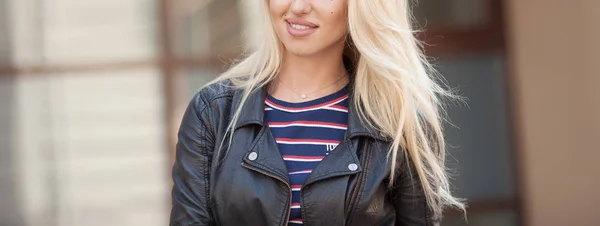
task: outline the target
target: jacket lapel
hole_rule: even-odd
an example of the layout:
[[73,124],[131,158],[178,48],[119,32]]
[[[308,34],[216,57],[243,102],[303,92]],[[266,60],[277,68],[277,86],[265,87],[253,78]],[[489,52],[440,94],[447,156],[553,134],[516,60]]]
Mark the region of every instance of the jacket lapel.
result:
[[[286,167],[272,134],[264,117],[264,103],[266,96],[266,87],[264,86],[251,92],[242,106],[243,90],[236,90],[233,99],[232,115],[241,104],[242,107],[240,116],[235,126],[236,130],[244,126],[253,125],[259,126],[259,133],[253,143],[248,149],[243,161],[248,166],[252,166],[281,180],[289,184],[288,176]],[[358,112],[354,104],[354,80],[352,75],[350,87],[348,119],[348,125],[344,140],[313,170],[306,183],[307,184],[333,177],[354,174],[361,172],[362,168],[357,156],[357,138],[362,137],[366,137],[385,141],[389,139],[381,134],[372,126],[360,120]]]
[[253,125],[258,127],[258,134],[252,144],[247,150],[242,161],[243,166],[279,180],[289,186],[289,180],[287,170],[276,143],[266,122],[264,116],[264,112],[266,92],[266,87],[251,92],[244,104],[242,105],[242,99],[243,95],[242,90],[236,90],[233,97],[232,115],[241,104],[242,108],[241,113],[235,126],[237,132],[241,127]]

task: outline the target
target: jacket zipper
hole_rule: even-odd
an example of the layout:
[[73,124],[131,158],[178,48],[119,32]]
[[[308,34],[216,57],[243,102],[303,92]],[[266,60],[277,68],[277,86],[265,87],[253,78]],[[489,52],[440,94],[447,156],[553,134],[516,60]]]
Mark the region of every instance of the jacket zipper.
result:
[[350,219],[352,212],[352,208],[356,202],[356,198],[357,198],[359,192],[362,188],[361,184],[362,184],[363,175],[366,174],[367,167],[368,167],[366,163],[367,163],[368,154],[366,150],[366,143],[364,148],[361,161],[361,165],[363,166],[364,171],[358,174],[357,178],[356,183],[352,192],[349,203],[346,221],[348,222]]
[[260,169],[253,167],[248,166],[244,163],[242,161],[242,166],[248,169],[261,173],[276,179],[280,181],[285,184],[288,188],[289,193],[289,197],[286,203],[287,203],[286,210],[287,216],[285,220],[285,223],[281,226],[287,226],[289,222],[289,218],[291,213],[290,205],[291,207],[292,194],[291,187],[288,182],[287,182],[272,174]]

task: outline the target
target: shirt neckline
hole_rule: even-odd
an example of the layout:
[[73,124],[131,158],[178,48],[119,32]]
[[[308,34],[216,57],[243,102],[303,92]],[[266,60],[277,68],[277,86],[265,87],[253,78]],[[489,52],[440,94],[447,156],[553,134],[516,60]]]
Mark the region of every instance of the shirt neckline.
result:
[[313,100],[301,102],[289,102],[278,99],[272,96],[271,94],[267,92],[266,97],[266,99],[278,105],[280,105],[286,107],[296,108],[303,107],[301,108],[314,106],[329,102],[344,96],[348,94],[349,87],[349,83],[339,90],[333,93]]

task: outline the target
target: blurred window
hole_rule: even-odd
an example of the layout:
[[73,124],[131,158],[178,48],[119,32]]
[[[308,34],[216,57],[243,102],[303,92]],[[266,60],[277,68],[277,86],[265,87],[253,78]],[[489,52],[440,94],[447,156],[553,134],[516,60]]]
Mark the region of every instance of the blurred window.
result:
[[[465,104],[458,103],[449,105],[448,114],[450,121],[445,126],[448,148],[447,164],[452,170],[452,185],[456,188],[454,193],[459,197],[467,198],[469,206],[468,216],[470,225],[495,225],[510,226],[519,225],[520,219],[516,178],[517,173],[513,161],[515,153],[512,148],[511,123],[509,116],[509,104],[507,100],[507,77],[505,67],[504,36],[501,0],[425,0],[413,2],[413,11],[419,25],[425,31],[420,36],[427,44],[426,55],[433,57],[436,68],[452,88],[457,88],[460,94],[468,99]],[[450,212],[442,225],[462,226],[467,224],[458,212]]]
[[162,49],[160,45],[160,0],[116,0],[94,1],[66,0],[5,0],[0,2],[0,198],[0,225],[46,226],[111,225],[164,225],[168,223],[169,193],[170,184],[167,172],[170,168],[167,147],[163,74]]
[[490,4],[491,0],[422,0],[420,1],[414,1],[413,10],[413,14],[421,25],[425,25],[430,28],[438,28],[467,29],[472,29],[483,28],[491,22],[491,15],[488,11],[490,8]]

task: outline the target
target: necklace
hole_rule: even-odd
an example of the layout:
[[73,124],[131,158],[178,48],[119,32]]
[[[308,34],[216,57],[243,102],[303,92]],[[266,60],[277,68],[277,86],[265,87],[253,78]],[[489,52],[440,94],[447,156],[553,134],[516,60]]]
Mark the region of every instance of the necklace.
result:
[[288,87],[287,84],[283,83],[283,81],[279,79],[278,78],[279,83],[280,83],[300,97],[301,99],[305,99],[310,95],[323,89],[331,86],[338,83],[340,81],[345,77],[346,73],[342,73],[344,74],[338,79],[334,82],[326,86],[322,87],[320,87],[314,91],[307,93],[297,93],[293,87],[291,88]]

